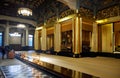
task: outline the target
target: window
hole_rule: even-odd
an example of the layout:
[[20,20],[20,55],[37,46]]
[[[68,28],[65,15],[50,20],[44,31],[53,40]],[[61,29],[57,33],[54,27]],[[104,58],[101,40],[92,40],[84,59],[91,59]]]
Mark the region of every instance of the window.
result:
[[0,32],[0,46],[2,46],[2,45],[3,40],[2,42],[3,38],[2,36],[4,34]]
[[33,46],[33,35],[29,35],[29,41],[28,45],[31,46]]

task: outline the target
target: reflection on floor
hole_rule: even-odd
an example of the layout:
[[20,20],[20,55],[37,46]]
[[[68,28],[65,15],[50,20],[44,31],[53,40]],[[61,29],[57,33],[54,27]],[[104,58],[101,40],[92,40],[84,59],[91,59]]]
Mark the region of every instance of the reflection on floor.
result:
[[1,58],[1,54],[0,57],[0,78],[60,78],[53,75],[54,74],[49,74],[49,73],[35,68],[30,66],[31,65],[28,65],[14,58],[15,59],[7,59],[6,56],[4,60],[2,59]]
[[[31,62],[35,63],[39,65],[42,65],[46,67],[53,66],[53,71],[54,69],[55,71],[54,66],[57,66],[57,68],[60,68],[60,71],[57,71],[61,73],[65,71],[67,71],[64,73],[68,72],[67,69],[74,70],[74,71],[72,71],[72,77],[74,78],[73,76],[77,74],[76,72],[75,73],[75,74],[73,72],[76,71],[88,74],[91,75],[102,78],[120,78],[120,72],[119,74],[120,66],[120,59],[113,58],[103,57],[98,57],[90,58],[92,57],[80,58],[76,58],[66,57],[54,55],[45,54],[41,53],[42,54],[36,54],[35,52],[31,52],[21,51],[23,52],[18,52],[18,54],[21,53],[19,54],[23,56],[20,58],[22,58]],[[63,71],[62,71],[64,68],[68,68],[66,69]],[[67,73],[70,75],[71,75],[71,74]],[[78,78],[77,76],[76,78]]]
[[[60,67],[61,65],[61,69],[67,68],[68,69],[74,70],[72,73],[73,76],[72,77],[75,78],[93,78],[93,77],[83,77],[85,76],[86,76],[86,74],[90,74],[101,78],[120,78],[120,72],[119,74],[120,66],[120,59],[111,58],[105,57],[97,57],[93,58],[89,57],[83,58],[73,58],[60,56],[45,54],[37,54],[33,51],[28,52],[26,51],[19,51],[21,52],[16,52],[16,54],[23,54],[25,55],[25,59],[31,61],[35,61],[35,59],[41,60],[44,63],[42,64],[48,66],[50,65],[46,63],[50,63],[51,65],[58,66]],[[5,70],[2,68],[10,68],[7,66],[17,66],[23,68],[20,66],[26,66],[25,64],[16,59],[7,59],[1,60],[1,57],[0,60],[0,66],[3,71]],[[74,75],[79,74],[79,72],[81,72],[83,73],[87,73],[81,77],[77,77],[79,76],[75,77]],[[66,70],[61,70],[59,71],[63,72]],[[22,71],[22,76],[25,74]],[[27,75],[26,78],[31,78],[27,76],[30,76],[28,75]],[[33,69],[32,67],[31,69],[27,70],[29,71]],[[70,72],[68,70],[64,73]],[[24,78],[22,77],[20,77],[18,75],[18,78]],[[53,67],[53,69],[56,69],[56,67]],[[45,76],[48,78],[50,77]],[[39,60],[38,64],[40,62]],[[30,68],[30,66],[27,67]],[[97,78],[95,76],[94,78]],[[78,71],[78,72],[74,72],[77,71]],[[37,77],[38,78],[41,76]],[[69,75],[71,75],[70,73]],[[9,78],[8,76],[7,78]],[[33,76],[32,78],[34,78]]]
[[55,77],[42,71],[36,69],[27,65],[13,65],[9,66],[2,66],[1,69],[5,77],[6,78],[55,78]]
[[[20,65],[26,65],[20,61],[18,61],[18,60],[14,58],[15,59],[6,59],[6,56],[4,60],[1,59],[1,55],[0,58],[0,67],[5,66]],[[0,78],[4,78],[3,74],[2,73],[0,69]]]

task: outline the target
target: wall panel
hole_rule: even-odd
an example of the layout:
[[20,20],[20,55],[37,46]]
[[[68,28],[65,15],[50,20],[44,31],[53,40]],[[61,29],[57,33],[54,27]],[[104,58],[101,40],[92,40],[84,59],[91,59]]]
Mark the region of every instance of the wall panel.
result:
[[114,22],[114,31],[117,32],[115,31],[120,31],[120,22],[116,22],[115,24]]
[[47,28],[47,35],[48,35],[54,34],[54,27],[49,27],[51,28]]
[[106,25],[102,25],[102,52],[113,52],[113,25],[111,24],[104,24]]
[[63,32],[72,30],[72,20],[68,20],[66,21],[61,23],[61,31]]
[[93,31],[93,21],[87,20],[88,19],[83,19],[82,22],[82,30],[89,31],[93,32],[91,31]]
[[115,46],[120,46],[120,22],[115,22],[114,25],[114,34],[115,42]]

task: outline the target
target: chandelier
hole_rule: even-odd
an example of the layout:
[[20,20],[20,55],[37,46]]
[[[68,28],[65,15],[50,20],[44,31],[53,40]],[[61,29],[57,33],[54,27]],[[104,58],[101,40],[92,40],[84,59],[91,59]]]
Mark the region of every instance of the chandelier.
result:
[[25,16],[32,16],[32,10],[28,8],[19,8],[18,10],[18,14]]

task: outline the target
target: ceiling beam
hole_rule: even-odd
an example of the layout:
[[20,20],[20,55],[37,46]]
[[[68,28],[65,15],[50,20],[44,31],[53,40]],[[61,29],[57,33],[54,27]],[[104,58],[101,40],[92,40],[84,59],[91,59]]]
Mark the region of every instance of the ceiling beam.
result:
[[3,15],[0,15],[0,20],[15,21],[16,22],[25,23],[29,24],[33,26],[36,26],[37,24],[35,21],[24,19],[16,17],[7,16]]

